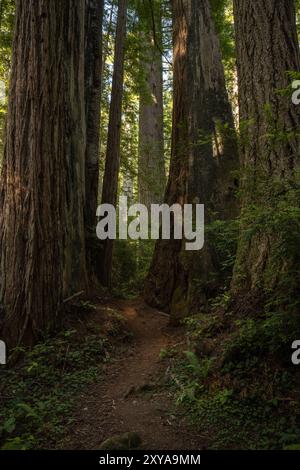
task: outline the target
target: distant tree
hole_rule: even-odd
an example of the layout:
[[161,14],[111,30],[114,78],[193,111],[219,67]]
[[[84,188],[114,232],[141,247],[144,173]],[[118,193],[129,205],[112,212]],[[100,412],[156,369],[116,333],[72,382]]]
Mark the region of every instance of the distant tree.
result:
[[[126,30],[127,0],[119,0],[118,7],[118,15],[116,33],[114,67],[112,82],[112,87],[110,108],[106,155],[105,168],[103,180],[102,195],[102,204],[107,203],[116,206],[118,189],[118,180],[120,165],[120,148],[121,128],[122,106],[124,71],[124,61]],[[113,240],[108,239],[104,241],[100,267],[101,271],[101,278],[102,282],[105,286],[109,286],[111,282],[112,261],[113,249]]]
[[163,75],[162,52],[162,43],[161,38],[162,32],[161,1],[151,2],[146,4],[151,7],[143,10],[140,15],[140,21],[143,29],[141,33],[141,41],[142,49],[140,54],[141,58],[142,82],[143,87],[140,96],[139,119],[139,152],[138,175],[139,202],[148,206],[152,203],[159,203],[163,202],[166,180],[165,164],[164,155],[164,131],[163,127],[164,123],[163,108]]
[[2,163],[5,120],[7,111],[7,97],[8,81],[10,72],[11,52],[13,36],[14,24],[15,3],[14,0],[0,0],[0,58],[1,56],[0,65],[0,163]]

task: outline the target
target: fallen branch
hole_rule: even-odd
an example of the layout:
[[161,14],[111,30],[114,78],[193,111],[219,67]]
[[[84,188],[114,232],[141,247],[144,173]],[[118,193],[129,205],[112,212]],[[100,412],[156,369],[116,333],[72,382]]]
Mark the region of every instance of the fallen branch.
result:
[[170,318],[170,315],[164,312],[158,310],[157,309],[156,314],[162,315],[160,316],[166,316],[164,317]]
[[67,298],[63,300],[63,304],[64,304],[68,303],[76,298],[81,296],[85,291],[82,291],[78,292]]

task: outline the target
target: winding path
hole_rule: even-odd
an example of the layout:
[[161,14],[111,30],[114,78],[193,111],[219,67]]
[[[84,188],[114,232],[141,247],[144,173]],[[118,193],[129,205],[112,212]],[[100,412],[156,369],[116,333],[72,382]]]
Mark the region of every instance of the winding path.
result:
[[187,424],[174,405],[174,398],[164,383],[168,365],[165,361],[160,360],[160,351],[183,340],[182,330],[168,327],[168,316],[148,307],[140,299],[132,301],[115,301],[111,307],[116,308],[125,316],[129,329],[133,335],[133,339],[123,356],[108,365],[105,376],[101,382],[89,388],[79,404],[75,423],[72,432],[64,442],[64,448],[71,449],[98,449],[101,442],[113,436],[128,432],[137,432],[142,440],[141,448],[145,449],[172,450],[176,449],[180,450],[201,449],[201,436]]

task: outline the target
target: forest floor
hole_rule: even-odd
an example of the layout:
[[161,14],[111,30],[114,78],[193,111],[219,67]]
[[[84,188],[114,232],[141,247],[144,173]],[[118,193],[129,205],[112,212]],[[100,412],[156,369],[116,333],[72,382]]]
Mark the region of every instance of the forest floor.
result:
[[274,354],[261,353],[257,345],[265,344],[271,327],[262,320],[257,331],[257,320],[232,329],[232,314],[220,310],[208,315],[204,313],[176,328],[170,326],[168,315],[146,306],[142,300],[116,300],[105,298],[105,294],[90,301],[78,299],[66,311],[61,330],[37,344],[32,350],[24,351],[23,357],[16,366],[0,369],[0,449],[12,450],[35,449],[104,450],[137,448],[149,450],[260,449],[300,448],[299,406],[298,402],[299,384],[293,368],[280,363],[276,366]]
[[[74,414],[72,428],[60,445],[63,449],[99,449],[100,444],[104,441],[127,432],[137,433],[141,439],[140,449],[185,449],[200,449],[204,447],[203,439],[198,435],[196,430],[187,423],[179,408],[175,406],[173,393],[166,385],[166,377],[168,373],[168,362],[160,358],[161,351],[184,343],[184,331],[180,328],[173,328],[168,325],[168,316],[145,305],[142,300],[112,301],[108,307],[115,309],[124,316],[129,333],[132,337],[128,346],[121,354],[110,362],[106,364],[103,376],[99,377],[99,382],[88,386],[78,400]],[[96,308],[101,322],[101,313],[105,307],[102,305]]]

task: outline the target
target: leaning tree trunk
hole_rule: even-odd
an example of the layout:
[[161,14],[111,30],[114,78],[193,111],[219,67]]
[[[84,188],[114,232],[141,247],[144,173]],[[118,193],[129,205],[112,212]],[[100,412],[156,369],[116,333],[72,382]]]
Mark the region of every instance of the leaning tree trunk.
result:
[[164,154],[163,107],[163,75],[162,54],[159,50],[156,41],[160,41],[161,31],[161,17],[159,13],[158,18],[154,16],[152,28],[146,31],[142,35],[141,69],[143,74],[143,88],[140,95],[139,120],[139,147],[138,180],[139,202],[149,207],[153,204],[163,203],[166,180]]
[[[218,212],[219,218],[226,218],[236,211],[236,204],[234,200],[234,181],[231,172],[237,165],[237,148],[234,136],[232,111],[227,96],[219,43],[212,20],[209,1],[195,2],[188,0],[173,0],[174,84],[174,100],[172,150],[169,179],[165,199],[166,204],[203,203],[206,208],[206,224],[210,219],[210,212]],[[158,240],[145,289],[145,298],[152,305],[171,312],[174,322],[185,314],[188,307],[195,301],[193,289],[195,276],[204,285],[208,284],[207,272],[214,269],[215,257],[213,247],[208,246],[200,253],[189,256],[184,255],[182,242],[177,240]],[[205,288],[199,289],[197,302],[206,302]],[[217,153],[215,142],[216,135],[220,144]]]
[[[121,126],[124,68],[124,59],[126,32],[127,0],[119,0],[115,46],[114,69],[112,83],[112,87],[110,109],[107,144],[106,158],[102,192],[102,204],[111,204],[115,207],[117,202],[118,183],[118,179],[120,164],[120,148]],[[111,282],[112,261],[113,249],[113,240],[108,239],[104,241],[100,270],[101,270],[101,280],[104,286],[109,286]]]
[[97,281],[98,273],[99,259],[95,229],[96,225],[96,211],[98,203],[99,170],[100,148],[100,112],[101,92],[102,70],[102,30],[103,8],[103,0],[85,0],[85,92],[86,126],[86,149],[85,172],[85,190],[86,194],[85,209],[85,222],[87,263],[89,278],[92,281]]
[[0,225],[1,247],[1,303],[4,309],[4,328],[2,337],[12,346],[22,343],[32,343],[42,334],[52,329],[56,323],[61,306],[64,297],[85,288],[86,284],[84,228],[83,222],[85,129],[84,110],[84,64],[82,51],[84,47],[84,0],[58,2],[54,0],[18,0],[16,6],[16,22],[5,149],[1,186],[1,214]]
[[[267,0],[263,2],[254,2],[250,0],[234,0],[234,7],[236,34],[240,118],[243,131],[241,151],[242,162],[245,173],[243,180],[243,214],[251,204],[264,210],[272,203],[276,189],[280,193],[278,183],[285,184],[293,181],[295,170],[299,165],[299,139],[294,134],[299,132],[300,116],[300,109],[292,103],[291,98],[280,92],[289,87],[290,81],[287,72],[300,71],[299,49],[293,0]],[[238,248],[238,252],[232,285],[232,291],[237,299],[241,293],[243,304],[245,292],[262,297],[263,291],[277,288],[280,277],[284,277],[283,271],[288,269],[291,273],[299,262],[295,256],[292,260],[280,259],[276,267],[271,261],[278,258],[276,241],[281,234],[264,231],[254,233],[249,237],[250,226],[243,225]],[[277,179],[276,186],[271,184]]]

